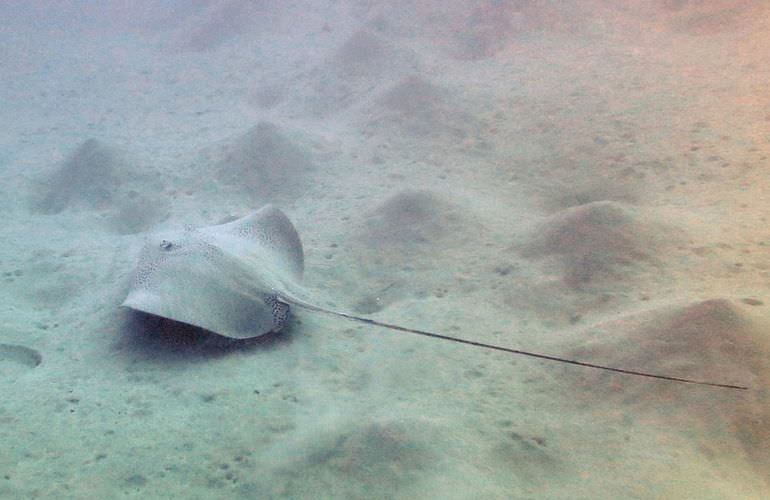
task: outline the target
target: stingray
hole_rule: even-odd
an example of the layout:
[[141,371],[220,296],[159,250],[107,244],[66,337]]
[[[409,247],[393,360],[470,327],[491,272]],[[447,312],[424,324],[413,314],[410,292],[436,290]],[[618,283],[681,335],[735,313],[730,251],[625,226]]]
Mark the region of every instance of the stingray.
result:
[[534,358],[636,376],[686,383],[734,389],[747,389],[743,386],[683,378],[607,366],[480,342],[392,324],[325,308],[315,304],[301,284],[304,267],[303,247],[295,227],[282,211],[270,204],[249,215],[228,223],[200,228],[187,227],[177,232],[149,237],[141,252],[128,294],[122,306],[153,315],[192,325],[231,339],[250,339],[274,332],[280,332],[286,325],[291,306],[401,332]]

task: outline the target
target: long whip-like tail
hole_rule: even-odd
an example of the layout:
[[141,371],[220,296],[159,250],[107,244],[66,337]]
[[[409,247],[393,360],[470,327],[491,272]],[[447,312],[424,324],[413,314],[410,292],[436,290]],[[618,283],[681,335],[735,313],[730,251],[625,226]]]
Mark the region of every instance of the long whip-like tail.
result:
[[748,386],[745,386],[684,378],[613,367],[564,358],[550,355],[515,349],[460,338],[378,321],[341,312],[322,308],[294,298],[279,296],[279,300],[287,304],[313,311],[345,318],[354,321],[407,333],[488,349],[550,361],[630,375],[665,380],[675,382],[709,386],[729,389],[748,390]]

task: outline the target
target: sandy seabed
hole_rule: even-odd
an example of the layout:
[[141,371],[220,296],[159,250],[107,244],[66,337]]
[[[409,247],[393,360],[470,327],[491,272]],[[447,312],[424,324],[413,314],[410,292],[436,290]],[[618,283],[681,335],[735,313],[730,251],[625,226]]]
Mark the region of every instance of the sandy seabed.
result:
[[[0,172],[0,388],[0,498],[699,498],[766,498],[770,487],[769,332],[770,98],[770,12],[764,2],[747,0],[582,2],[420,1],[230,1],[107,3],[88,13],[82,3],[10,2],[0,12],[9,21],[0,30]],[[635,370],[748,386],[735,390],[659,381],[540,361],[398,333],[296,310],[287,331],[241,347],[212,342],[211,333],[120,309],[145,235],[157,231],[216,224],[251,212],[269,201],[281,207],[297,225],[306,253],[305,283],[330,307],[392,323],[485,342]]]

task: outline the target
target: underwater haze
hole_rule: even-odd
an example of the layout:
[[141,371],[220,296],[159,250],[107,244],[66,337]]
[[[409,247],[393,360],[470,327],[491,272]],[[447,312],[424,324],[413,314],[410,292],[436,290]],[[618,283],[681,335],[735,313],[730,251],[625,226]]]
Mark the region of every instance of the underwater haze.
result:
[[[636,498],[761,499],[770,496],[770,9],[766,0],[105,0],[4,0],[0,13],[0,499],[184,498],[189,499],[603,499]],[[479,344],[648,374],[734,386],[716,387],[528,357]],[[368,323],[319,312],[318,307],[364,318]]]

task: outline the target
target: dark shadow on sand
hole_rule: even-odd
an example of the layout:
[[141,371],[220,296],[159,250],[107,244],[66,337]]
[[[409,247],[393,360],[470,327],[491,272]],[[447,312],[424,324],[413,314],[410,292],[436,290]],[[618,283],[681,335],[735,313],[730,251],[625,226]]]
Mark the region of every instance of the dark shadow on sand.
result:
[[267,351],[283,348],[292,341],[291,325],[300,322],[293,318],[283,332],[265,334],[258,337],[246,339],[231,339],[201,328],[184,323],[137,311],[126,309],[123,314],[120,339],[116,349],[147,361],[158,361],[166,363],[181,362],[200,362],[219,358],[233,354],[255,351]]

